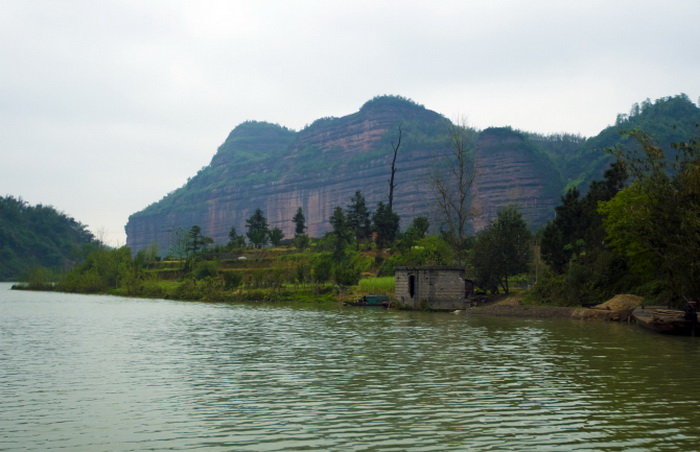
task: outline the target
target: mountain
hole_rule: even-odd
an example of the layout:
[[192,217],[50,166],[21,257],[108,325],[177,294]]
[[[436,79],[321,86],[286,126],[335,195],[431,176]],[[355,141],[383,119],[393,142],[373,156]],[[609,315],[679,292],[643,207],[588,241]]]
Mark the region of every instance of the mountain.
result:
[[[451,152],[446,135],[451,123],[441,115],[405,98],[397,96],[379,96],[367,102],[355,113],[340,118],[330,117],[319,119],[299,132],[265,122],[246,122],[234,128],[208,164],[182,187],[130,217],[126,226],[127,244],[134,252],[156,243],[163,253],[169,249],[176,229],[197,225],[218,243],[226,243],[231,226],[240,234],[246,231],[245,221],[259,208],[263,211],[271,228],[279,227],[288,238],[293,235],[293,216],[299,206],[304,211],[310,236],[319,236],[330,229],[328,220],[335,206],[347,206],[355,191],[361,191],[371,209],[387,197],[393,148],[402,132],[397,162],[394,208],[405,228],[417,215],[426,214],[436,226],[433,194],[427,176],[438,160]],[[506,128],[489,128],[477,133],[475,148],[476,177],[473,188],[474,205],[478,214],[473,225],[476,230],[486,226],[502,205],[516,203],[534,230],[550,219],[566,187],[576,185],[585,190],[590,181],[600,177],[612,159],[599,149],[625,142],[618,132],[634,127],[648,127],[652,133],[673,141],[690,133],[699,110],[686,96],[681,95],[634,107],[630,115],[620,115],[616,124],[590,139],[571,135],[542,136]]]
[[37,205],[32,207],[20,198],[8,196],[0,198],[0,280],[4,281],[18,278],[23,272],[38,266],[61,270],[70,266],[78,256],[77,249],[84,245],[98,243],[94,236],[81,223],[49,206]]
[[522,133],[508,128],[489,128],[480,133],[476,145],[476,177],[473,188],[473,205],[477,214],[473,222],[474,229],[481,230],[497,215],[498,210],[508,204],[516,204],[531,227],[538,227],[551,218],[554,207],[558,204],[564,182],[559,171],[546,153],[540,149]]
[[630,138],[622,133],[626,131],[641,130],[652,136],[671,159],[675,158],[676,152],[670,144],[684,142],[699,136],[700,109],[684,94],[657,99],[653,102],[647,99],[640,104],[636,103],[631,107],[629,114],[618,114],[614,125],[607,127],[597,135],[587,139],[572,135],[554,135],[547,137],[531,134],[530,138],[551,157],[567,182],[567,187],[578,186],[584,193],[592,181],[599,178],[613,160],[612,155],[601,150],[618,147],[628,149],[639,149],[638,145]]

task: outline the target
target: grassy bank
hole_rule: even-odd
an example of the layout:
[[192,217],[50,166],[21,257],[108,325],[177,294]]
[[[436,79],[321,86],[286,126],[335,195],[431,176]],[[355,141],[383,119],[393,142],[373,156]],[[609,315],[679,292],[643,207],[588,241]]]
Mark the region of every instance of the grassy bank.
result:
[[91,254],[85,261],[64,274],[57,274],[40,268],[27,274],[19,288],[38,290],[53,290],[72,293],[100,293],[127,296],[213,302],[244,302],[329,304],[352,300],[368,293],[394,294],[394,277],[377,277],[378,267],[374,254],[355,252],[346,262],[338,263],[329,252],[298,251],[293,248],[280,247],[261,250],[247,249],[225,254],[200,255],[193,258],[178,260],[145,259],[138,255],[133,259],[127,248],[115,250],[100,249]]

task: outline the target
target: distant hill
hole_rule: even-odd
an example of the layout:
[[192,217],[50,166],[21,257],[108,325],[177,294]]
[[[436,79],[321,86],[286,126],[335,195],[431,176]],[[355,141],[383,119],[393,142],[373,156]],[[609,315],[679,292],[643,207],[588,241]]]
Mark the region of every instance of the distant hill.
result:
[[[447,141],[448,120],[439,114],[401,96],[379,96],[365,103],[358,112],[339,118],[321,118],[299,132],[277,125],[263,122],[246,122],[234,128],[208,165],[187,181],[185,185],[130,217],[126,226],[127,244],[135,251],[156,243],[162,252],[168,252],[175,229],[200,225],[204,234],[224,244],[232,225],[240,233],[245,232],[245,221],[258,208],[262,209],[271,227],[280,227],[289,238],[293,230],[292,218],[299,206],[304,210],[310,235],[319,236],[329,229],[328,219],[336,205],[346,207],[355,191],[360,190],[373,210],[378,201],[386,201],[393,143],[397,140],[399,127],[403,134],[397,164],[394,208],[405,228],[415,216],[423,214],[434,219],[434,197],[427,179],[428,172],[438,158],[449,152]],[[619,131],[636,127],[647,130],[666,144],[693,136],[695,123],[700,122],[700,110],[684,94],[634,106],[629,115],[620,115],[615,125],[590,138],[564,134],[545,136],[504,128],[488,128],[478,133],[475,152],[478,171],[474,187],[475,203],[479,213],[473,224],[475,230],[485,226],[503,205],[516,203],[532,228],[538,228],[551,218],[561,196],[567,187],[575,185],[585,191],[591,181],[601,177],[612,159],[600,149],[622,143]]]
[[37,266],[41,266],[60,270],[71,265],[76,257],[76,248],[86,244],[98,243],[95,238],[81,223],[49,206],[37,205],[32,207],[22,200],[11,196],[0,198],[0,279],[5,281],[14,280],[24,271]]
[[564,152],[559,148],[549,153],[561,171],[569,186],[578,186],[585,192],[592,181],[599,178],[612,161],[612,156],[600,150],[617,146],[629,147],[635,145],[630,138],[621,136],[621,132],[637,129],[647,132],[658,141],[661,147],[673,158],[675,153],[670,144],[689,140],[698,136],[700,120],[700,109],[685,94],[662,98],[653,102],[648,99],[639,104],[634,104],[628,114],[618,114],[614,125],[606,128],[596,136],[582,141],[579,145]]

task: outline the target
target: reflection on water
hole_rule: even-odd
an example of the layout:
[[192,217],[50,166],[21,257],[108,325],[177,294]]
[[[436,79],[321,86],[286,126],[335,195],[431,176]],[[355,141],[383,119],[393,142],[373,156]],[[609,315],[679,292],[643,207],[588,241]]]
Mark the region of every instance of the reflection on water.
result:
[[192,303],[8,291],[4,284],[0,286],[0,450],[380,450],[695,450],[700,433],[700,339],[658,337],[625,324],[491,318],[361,309],[304,309]]

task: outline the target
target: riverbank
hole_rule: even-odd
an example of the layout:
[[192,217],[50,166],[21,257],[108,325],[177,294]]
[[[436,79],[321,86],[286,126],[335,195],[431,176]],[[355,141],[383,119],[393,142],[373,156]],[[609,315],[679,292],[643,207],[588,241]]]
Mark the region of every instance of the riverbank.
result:
[[[204,287],[208,281],[198,281],[191,279],[182,282],[160,283],[152,282],[149,286],[152,290],[139,290],[135,293],[129,293],[124,290],[114,290],[102,292],[102,294],[138,298],[159,298],[183,301],[238,303],[318,304],[335,305],[342,305],[349,301],[355,301],[369,293],[359,287],[341,289],[336,286],[305,286],[273,290],[269,289],[226,290],[222,287]],[[586,308],[523,304],[524,293],[503,294],[490,297],[476,307],[454,312],[461,315],[470,315],[523,318],[596,320],[613,321],[626,321],[631,315],[633,310],[642,304],[643,297],[625,294],[618,295],[607,301],[598,305]],[[18,290],[41,291],[57,291],[55,286],[30,287],[25,284],[14,284],[11,289]]]
[[636,307],[640,306],[643,299],[635,295],[624,294],[618,295],[605,302],[589,308],[575,307],[541,306],[523,304],[523,294],[514,294],[494,298],[483,305],[462,312],[472,315],[502,316],[526,318],[567,318],[585,320],[626,321]]

